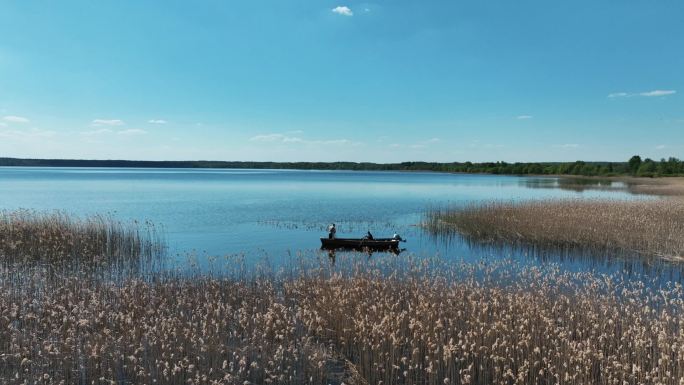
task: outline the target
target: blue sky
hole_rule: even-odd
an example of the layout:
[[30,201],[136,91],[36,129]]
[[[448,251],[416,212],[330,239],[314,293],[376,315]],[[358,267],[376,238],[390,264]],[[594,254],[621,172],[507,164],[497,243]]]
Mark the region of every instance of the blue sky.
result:
[[526,161],[623,160],[634,154],[656,158],[684,155],[684,1],[615,0],[558,2],[544,1],[244,1],[0,1],[0,156],[52,158],[269,160],[280,161]]

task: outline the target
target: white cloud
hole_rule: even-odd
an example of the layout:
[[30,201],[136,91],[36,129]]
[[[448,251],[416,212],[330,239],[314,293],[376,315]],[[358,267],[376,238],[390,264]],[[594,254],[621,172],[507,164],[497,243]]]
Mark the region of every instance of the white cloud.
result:
[[117,134],[122,135],[130,136],[137,135],[142,135],[147,134],[147,131],[140,129],[125,129],[127,130],[122,130],[117,132]]
[[362,143],[351,141],[347,139],[314,140],[307,140],[299,137],[289,136],[277,133],[267,134],[253,136],[248,140],[253,141],[271,143],[297,143],[311,145],[358,145]]
[[27,123],[30,121],[27,118],[19,116],[7,115],[9,116],[4,116],[3,119],[4,120],[8,122],[15,123]]
[[441,140],[442,139],[434,137],[436,138],[432,138],[425,141],[424,143],[428,144],[433,143],[437,143],[441,141]]
[[17,139],[22,139],[45,138],[50,138],[56,136],[57,132],[50,130],[44,130],[36,128],[32,128],[26,130],[10,129],[0,130],[0,138]]
[[524,120],[531,119],[534,117],[530,115],[520,115],[515,118],[519,120]]
[[0,122],[0,127],[5,127],[8,125],[6,123],[2,122]]
[[607,98],[624,98],[637,96],[648,97],[658,97],[670,95],[675,94],[677,90],[654,90],[650,91],[635,93],[620,92],[610,93]]
[[125,122],[119,119],[94,119],[91,123],[92,126],[118,126],[125,125]]
[[415,144],[408,146],[413,149],[423,149],[427,147],[426,145],[422,144]]
[[674,90],[652,90],[654,91],[643,92],[638,95],[642,96],[651,97],[665,96],[674,94],[677,92]]
[[92,130],[88,131],[84,131],[80,133],[81,135],[88,136],[93,136],[97,135],[108,134],[114,132],[110,129],[106,128],[102,128],[100,129]]
[[579,146],[579,144],[574,143],[570,143],[568,144],[563,144],[553,145],[553,147],[558,148],[569,149],[574,148],[578,148]]
[[166,124],[167,122],[166,120],[160,119],[151,119],[147,121],[149,122],[147,123],[154,124]]
[[343,145],[350,144],[354,143],[349,140],[345,139],[334,139],[334,140],[314,141],[309,142],[315,144],[321,143],[319,144],[334,145]]
[[345,16],[353,16],[353,12],[352,11],[349,7],[345,6],[338,6],[332,9],[333,14],[334,13]]
[[258,135],[253,137],[249,139],[250,141],[273,142],[293,143],[297,143],[304,142],[304,140],[298,137],[287,136],[282,134],[272,134]]
[[667,148],[666,147],[666,145],[660,144],[662,145],[657,145],[655,148],[659,150]]

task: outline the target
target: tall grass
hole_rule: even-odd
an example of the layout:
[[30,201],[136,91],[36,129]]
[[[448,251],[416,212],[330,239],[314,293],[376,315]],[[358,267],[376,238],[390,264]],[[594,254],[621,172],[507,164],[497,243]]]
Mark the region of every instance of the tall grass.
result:
[[0,264],[6,265],[19,264],[51,264],[78,268],[93,267],[105,267],[112,270],[134,270],[159,263],[165,248],[161,234],[152,223],[123,223],[108,216],[97,215],[82,219],[73,217],[62,212],[52,212],[48,213],[26,210],[17,211],[0,211]]
[[159,273],[151,280],[130,279],[112,284],[100,279],[54,276],[49,269],[37,269],[27,278],[0,267],[0,383],[67,383],[252,384],[350,384],[680,384],[684,374],[684,295],[681,285],[653,288],[644,282],[587,273],[570,273],[551,268],[525,268],[508,261],[491,264],[454,264],[433,260],[410,260],[402,264],[391,258],[379,258],[364,262],[339,259],[334,268],[315,260],[293,267],[286,273],[224,278],[201,276],[190,278]]
[[427,229],[435,234],[447,235],[458,232],[475,241],[527,245],[543,249],[575,249],[599,254],[603,253],[636,254],[648,257],[657,257],[681,261],[684,257],[684,202],[672,199],[628,201],[612,200],[578,200],[549,200],[514,203],[508,202],[491,202],[472,204],[462,207],[435,209],[428,212],[425,222]]

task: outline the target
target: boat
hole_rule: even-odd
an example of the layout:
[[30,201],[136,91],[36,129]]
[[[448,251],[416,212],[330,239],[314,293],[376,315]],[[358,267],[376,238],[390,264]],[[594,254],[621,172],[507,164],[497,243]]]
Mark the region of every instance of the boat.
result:
[[320,238],[323,249],[352,249],[361,250],[365,249],[374,250],[379,250],[398,249],[400,241],[399,239],[391,238],[377,238],[373,239],[359,238],[336,238],[332,239],[328,238]]

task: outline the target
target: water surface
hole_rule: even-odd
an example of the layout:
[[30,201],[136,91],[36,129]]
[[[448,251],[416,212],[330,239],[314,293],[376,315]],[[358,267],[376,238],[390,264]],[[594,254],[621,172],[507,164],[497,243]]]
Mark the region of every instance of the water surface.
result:
[[[0,209],[61,210],[79,215],[108,213],[122,220],[148,220],[164,226],[171,256],[195,255],[201,265],[209,255],[243,254],[249,263],[266,258],[274,264],[287,263],[293,254],[317,251],[328,224],[336,222],[339,237],[359,237],[369,230],[377,237],[391,236],[395,232],[408,239],[403,254],[477,260],[504,256],[523,259],[528,258],[525,251],[474,248],[458,238],[446,242],[429,236],[418,226],[426,209],[430,207],[474,202],[494,199],[513,200],[572,197],[636,199],[619,184],[603,184],[597,189],[553,178],[427,173],[335,171],[198,169],[72,168],[0,168]],[[595,270],[608,271],[622,269],[625,263],[601,258],[574,258],[550,255],[545,258],[572,270]],[[537,257],[533,263],[544,263]]]

